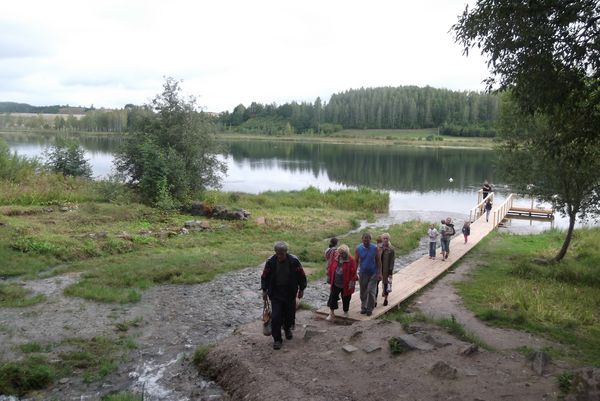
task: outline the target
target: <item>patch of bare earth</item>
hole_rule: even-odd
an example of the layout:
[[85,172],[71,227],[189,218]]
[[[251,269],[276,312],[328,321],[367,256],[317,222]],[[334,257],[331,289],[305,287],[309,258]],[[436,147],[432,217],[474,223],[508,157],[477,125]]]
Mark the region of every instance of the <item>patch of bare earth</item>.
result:
[[[288,401],[365,400],[547,400],[558,398],[558,388],[553,373],[557,367],[549,365],[543,375],[536,374],[522,355],[516,352],[495,352],[479,350],[467,355],[460,354],[471,344],[458,340],[436,326],[420,324],[409,337],[420,347],[394,356],[387,343],[391,337],[407,336],[399,323],[380,320],[355,323],[349,326],[329,323],[309,312],[300,312],[298,316],[294,339],[284,342],[282,350],[272,350],[272,338],[263,336],[260,321],[243,325],[209,352],[206,362],[220,384],[234,400],[284,399]],[[351,344],[347,351],[342,348]]]

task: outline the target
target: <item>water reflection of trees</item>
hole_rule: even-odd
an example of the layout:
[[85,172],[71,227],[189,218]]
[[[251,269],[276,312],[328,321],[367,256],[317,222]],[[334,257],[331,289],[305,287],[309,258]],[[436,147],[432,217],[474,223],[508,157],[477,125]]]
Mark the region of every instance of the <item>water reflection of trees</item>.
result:
[[[104,153],[115,153],[123,140],[123,136],[111,135],[98,135],[88,136],[71,133],[69,134],[62,135],[79,141],[83,148],[93,153],[97,152]],[[10,143],[29,144],[44,146],[52,144],[57,134],[47,134],[16,132],[12,133],[1,133],[0,137]]]
[[[477,186],[485,179],[494,180],[494,170],[493,165],[495,158],[493,151],[485,150],[455,149],[437,149],[431,148],[363,146],[320,144],[249,142],[229,142],[228,152],[237,163],[248,159],[253,165],[260,161],[260,167],[279,167],[289,171],[311,172],[316,176],[326,170],[330,180],[348,185],[368,187],[387,190],[424,192],[451,189],[460,189]],[[453,182],[449,182],[449,177],[453,177]]]

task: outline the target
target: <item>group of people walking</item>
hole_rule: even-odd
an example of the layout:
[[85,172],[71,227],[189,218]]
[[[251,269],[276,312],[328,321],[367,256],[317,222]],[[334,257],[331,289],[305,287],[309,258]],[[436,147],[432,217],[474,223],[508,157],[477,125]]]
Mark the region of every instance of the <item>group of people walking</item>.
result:
[[[325,253],[327,282],[330,286],[330,292],[327,304],[330,310],[326,320],[331,321],[335,320],[341,296],[344,317],[348,317],[351,298],[355,290],[357,281],[360,289],[361,313],[370,317],[377,303],[379,283],[382,282],[383,307],[388,305],[388,295],[392,290],[395,256],[395,252],[388,233],[382,233],[373,244],[371,233],[363,233],[360,244],[355,247],[353,256],[348,245],[344,244],[338,245],[338,238],[332,238]],[[298,258],[288,253],[288,245],[284,242],[276,242],[274,248],[275,254],[269,258],[265,264],[261,278],[262,297],[266,303],[269,298],[271,302],[271,332],[274,340],[273,348],[277,350],[282,347],[282,327],[286,340],[294,338],[292,330],[295,323],[296,299],[301,299],[307,284],[306,275]],[[450,240],[456,233],[452,219],[449,217],[442,221],[438,229],[432,223],[427,232],[429,240],[429,258],[435,260],[438,236],[440,238],[442,261],[448,260],[450,250]],[[470,222],[466,220],[461,230],[466,244],[470,233]],[[485,206],[487,213],[486,218],[487,222],[492,203],[488,198]],[[492,190],[488,183],[489,192],[486,193],[486,181],[483,188],[484,200]]]
[[388,295],[391,291],[395,257],[395,251],[390,241],[390,235],[386,233],[380,235],[374,245],[372,241],[371,233],[363,233],[361,243],[356,246],[354,256],[350,255],[349,247],[344,244],[337,246],[338,238],[332,238],[328,248],[325,253],[327,264],[327,281],[330,286],[330,296],[327,304],[331,311],[325,320],[331,321],[335,319],[335,313],[338,308],[339,298],[341,294],[344,317],[348,316],[350,300],[358,281],[360,290],[361,304],[361,313],[370,316],[377,303],[379,283],[382,282],[383,305],[388,306]]

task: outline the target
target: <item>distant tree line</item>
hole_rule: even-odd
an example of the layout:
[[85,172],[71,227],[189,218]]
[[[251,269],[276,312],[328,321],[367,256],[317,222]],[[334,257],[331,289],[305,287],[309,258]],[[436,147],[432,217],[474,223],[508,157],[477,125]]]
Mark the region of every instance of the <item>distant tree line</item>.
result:
[[93,106],[89,108],[83,107],[75,107],[67,105],[33,106],[25,103],[7,102],[0,102],[0,113],[35,113],[60,114],[58,113],[67,114],[77,114],[84,113],[91,110],[94,110]]
[[[293,102],[280,105],[253,102],[247,107],[242,104],[235,107],[232,112],[227,111],[217,115],[198,111],[205,119],[214,121],[224,130],[272,135],[284,135],[310,133],[327,135],[345,129],[411,129],[440,127],[440,134],[454,136],[496,136],[495,126],[499,113],[499,101],[496,95],[474,92],[454,91],[429,87],[405,86],[355,89],[332,95],[328,104],[318,98],[313,102]],[[130,130],[140,118],[146,118],[151,111],[145,106],[126,105],[123,109],[110,110],[98,109],[89,109],[82,115],[48,113],[52,110],[65,111],[65,106],[48,106],[42,115],[42,108],[16,103],[0,103],[5,109],[12,104],[10,110],[29,110],[20,112],[31,112],[32,108],[36,110],[32,116],[13,115],[8,112],[0,113],[0,128],[51,129],[63,131],[122,132]]]
[[496,95],[474,92],[454,91],[429,87],[404,86],[398,87],[364,88],[351,90],[333,95],[328,104],[317,98],[314,103],[304,102],[292,102],[281,105],[253,103],[246,107],[242,104],[236,106],[232,112],[225,112],[220,115],[219,120],[224,126],[242,132],[260,131],[269,134],[308,133],[329,133],[346,128],[361,129],[408,129],[442,127],[445,135],[468,136],[495,136],[494,126],[499,114],[499,100]]

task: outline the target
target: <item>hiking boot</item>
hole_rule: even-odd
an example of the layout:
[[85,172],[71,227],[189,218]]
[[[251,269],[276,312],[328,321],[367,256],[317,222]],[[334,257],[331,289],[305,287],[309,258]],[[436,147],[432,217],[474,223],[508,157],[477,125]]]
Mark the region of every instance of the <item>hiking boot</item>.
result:
[[285,330],[285,337],[287,340],[291,340],[293,338],[293,334],[291,330],[292,329],[287,329],[289,330]]
[[386,298],[383,303],[383,306],[388,306],[388,301]]
[[280,350],[282,347],[282,341],[280,340],[275,340],[273,344],[273,349],[276,350]]

